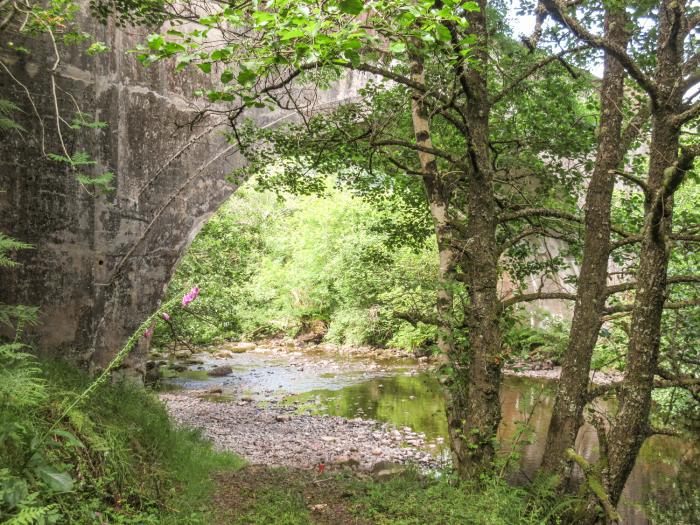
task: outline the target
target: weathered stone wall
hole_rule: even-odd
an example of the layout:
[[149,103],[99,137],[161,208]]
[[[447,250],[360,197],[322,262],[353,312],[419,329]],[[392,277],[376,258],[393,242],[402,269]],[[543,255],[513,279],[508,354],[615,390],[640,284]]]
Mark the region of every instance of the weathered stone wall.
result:
[[[10,304],[26,304],[40,306],[40,322],[29,330],[38,349],[66,355],[103,367],[131,334],[157,306],[175,266],[201,225],[237,187],[225,180],[228,173],[244,161],[226,141],[211,117],[188,127],[196,112],[186,103],[194,88],[204,80],[198,73],[174,74],[167,65],[144,68],[129,51],[143,38],[143,31],[100,26],[86,18],[87,29],[108,45],[111,51],[91,58],[76,49],[62,50],[57,92],[61,111],[68,118],[76,112],[70,93],[83,110],[108,123],[106,129],[64,134],[69,152],[86,151],[98,162],[94,172],[115,171],[114,192],[107,195],[92,195],[59,163],[49,161],[41,152],[41,127],[20,85],[0,70],[0,97],[15,101],[26,112],[20,119],[27,133],[3,133],[0,151],[0,231],[36,246],[20,254],[21,268],[0,273],[1,301]],[[47,152],[60,152],[55,127],[48,69],[54,59],[49,41],[26,41],[32,54],[2,54],[16,79],[29,89],[44,123]],[[322,96],[327,102],[354,95],[352,78]],[[261,112],[253,116],[262,125],[271,125],[285,115]]]

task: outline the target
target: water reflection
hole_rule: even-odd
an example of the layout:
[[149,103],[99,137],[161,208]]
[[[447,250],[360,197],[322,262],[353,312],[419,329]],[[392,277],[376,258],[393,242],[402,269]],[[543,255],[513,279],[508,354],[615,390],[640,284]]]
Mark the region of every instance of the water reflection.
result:
[[[318,390],[294,396],[295,400],[307,401],[333,415],[348,417],[362,417],[391,422],[398,426],[410,426],[416,431],[425,433],[427,438],[446,437],[447,431],[441,387],[435,378],[426,374],[406,374],[372,379],[337,390]],[[506,377],[501,390],[502,421],[499,432],[503,455],[518,450],[520,457],[518,476],[530,480],[543,459],[545,440],[553,403],[553,382],[533,379]],[[619,510],[625,524],[644,525],[649,523],[641,508],[654,492],[659,493],[662,487],[669,486],[671,478],[677,475],[680,458],[691,446],[677,438],[666,436],[655,436],[647,440],[625,488]],[[579,434],[576,445],[577,451],[591,461],[597,460],[598,448],[596,431],[586,424]],[[529,434],[523,431],[525,424],[530,430]]]

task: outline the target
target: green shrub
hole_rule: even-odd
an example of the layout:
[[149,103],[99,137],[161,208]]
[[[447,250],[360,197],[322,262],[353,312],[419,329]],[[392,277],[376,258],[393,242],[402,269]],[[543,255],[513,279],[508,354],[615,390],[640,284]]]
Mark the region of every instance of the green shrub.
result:
[[557,497],[553,486],[548,482],[537,482],[528,488],[512,487],[503,479],[497,477],[481,479],[478,483],[468,482],[458,483],[451,479],[429,479],[411,473],[391,479],[385,483],[355,483],[357,514],[378,525],[421,525],[429,523],[439,525],[526,525],[559,523],[559,517],[569,506],[572,501]]
[[72,409],[58,425],[53,425],[66,406],[91,383],[89,377],[60,362],[35,363],[35,387],[42,392],[42,399],[23,404],[6,397],[0,408],[0,518],[12,523],[68,523],[83,524],[106,523],[207,523],[207,497],[212,488],[211,475],[214,470],[241,467],[242,461],[235,456],[217,453],[194,432],[174,427],[161,403],[151,393],[128,384],[102,385],[83,406]]
[[172,346],[175,335],[198,345],[225,339],[256,338],[279,334],[295,335],[306,325],[321,321],[330,327],[326,339],[340,344],[377,345],[393,344],[409,349],[428,342],[431,337],[424,329],[415,330],[406,322],[395,317],[393,313],[418,311],[427,316],[434,312],[437,268],[434,240],[411,240],[402,243],[388,224],[400,224],[402,211],[381,211],[346,191],[329,188],[324,196],[302,196],[284,195],[282,199],[270,192],[255,191],[248,186],[239,190],[202,229],[176,271],[167,296],[174,297],[176,291],[198,285],[201,289],[200,299],[192,307],[171,313],[171,324],[156,328],[156,341],[159,346]]

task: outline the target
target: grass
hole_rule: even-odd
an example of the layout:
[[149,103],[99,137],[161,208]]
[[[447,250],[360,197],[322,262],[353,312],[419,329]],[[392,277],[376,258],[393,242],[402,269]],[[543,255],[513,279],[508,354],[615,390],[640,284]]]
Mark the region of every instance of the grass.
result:
[[411,472],[380,483],[371,479],[346,472],[317,476],[314,472],[290,469],[272,469],[261,467],[247,467],[241,471],[221,475],[215,500],[218,510],[216,523],[231,525],[305,525],[310,524],[329,525],[518,525],[553,524],[559,522],[559,515],[569,507],[568,502],[559,500],[549,486],[536,484],[528,489],[512,487],[500,479],[483,479],[480,484],[458,483],[451,479],[430,479]]
[[[75,408],[46,442],[40,439],[65,406],[90,384],[90,378],[62,362],[41,362],[42,388],[46,389],[46,401],[27,409],[19,410],[11,404],[0,404],[0,446],[0,464],[7,467],[0,476],[0,496],[18,483],[27,485],[25,501],[20,505],[29,508],[49,508],[56,517],[46,523],[87,524],[209,524],[210,498],[214,489],[213,472],[239,470],[245,463],[235,455],[217,452],[195,432],[176,428],[170,420],[164,407],[152,393],[128,384],[102,385],[84,405]],[[56,490],[35,475],[31,467],[35,454],[43,464],[72,478],[71,490]],[[0,497],[0,522],[16,514]]]

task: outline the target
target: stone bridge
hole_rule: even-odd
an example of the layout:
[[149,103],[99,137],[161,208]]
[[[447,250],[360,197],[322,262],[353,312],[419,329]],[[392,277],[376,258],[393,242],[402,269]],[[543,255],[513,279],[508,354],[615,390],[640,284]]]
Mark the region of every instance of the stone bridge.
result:
[[[212,116],[189,126],[196,112],[188,102],[191,93],[205,78],[198,73],[175,73],[166,65],[144,68],[129,51],[144,37],[135,30],[100,26],[88,21],[95,35],[109,46],[108,52],[91,58],[77,50],[65,50],[59,69],[57,94],[61,113],[70,118],[75,112],[73,96],[82,110],[107,123],[107,128],[63,134],[69,152],[86,151],[97,162],[94,172],[113,171],[115,192],[92,195],[60,164],[42,156],[42,134],[46,152],[59,152],[48,69],[53,60],[49,42],[31,41],[31,54],[5,54],[0,56],[15,78],[0,69],[0,98],[14,100],[25,112],[19,120],[28,132],[3,134],[0,148],[0,231],[35,246],[19,254],[20,268],[0,272],[0,302],[40,306],[40,323],[26,330],[40,350],[59,354],[99,367],[104,366],[139,325],[157,306],[178,262],[203,223],[236,189],[236,185],[225,180],[231,169],[242,165],[243,159],[221,134],[224,129]],[[320,95],[319,104],[334,104],[355,96],[362,79],[350,77]],[[260,111],[252,115],[260,126],[271,126],[291,115]],[[39,119],[28,100],[27,91],[35,102]]]

